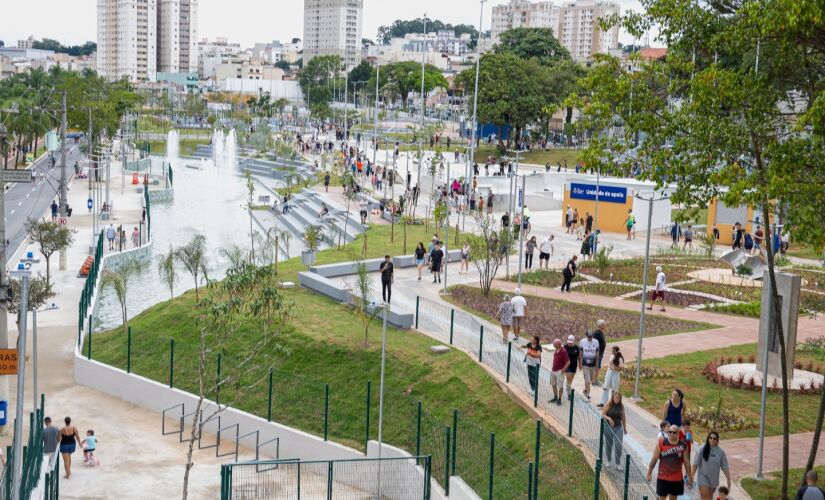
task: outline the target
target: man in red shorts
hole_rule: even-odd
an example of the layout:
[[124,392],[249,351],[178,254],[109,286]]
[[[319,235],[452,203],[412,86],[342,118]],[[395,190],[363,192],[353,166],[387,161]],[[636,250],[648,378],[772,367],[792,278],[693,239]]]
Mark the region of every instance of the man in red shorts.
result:
[[648,483],[652,478],[652,474],[657,462],[659,463],[656,486],[656,494],[663,500],[676,500],[680,496],[684,494],[685,486],[682,469],[686,470],[688,490],[692,487],[689,456],[687,452],[687,444],[679,439],[679,427],[672,425],[667,430],[668,438],[657,443],[653,451],[653,456],[650,462],[647,475]]
[[657,272],[655,287],[651,294],[651,301],[648,309],[653,310],[653,304],[657,299],[661,299],[661,311],[665,312],[665,302],[666,280],[666,276],[661,266],[657,266],[656,270]]

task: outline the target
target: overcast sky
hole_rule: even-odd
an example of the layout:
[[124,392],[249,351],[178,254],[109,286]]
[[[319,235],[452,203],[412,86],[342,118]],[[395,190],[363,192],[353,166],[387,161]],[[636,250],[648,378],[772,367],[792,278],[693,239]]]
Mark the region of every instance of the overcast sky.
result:
[[[303,0],[199,0],[199,38],[223,36],[246,47],[254,43],[303,37]],[[37,38],[54,38],[65,44],[77,44],[96,39],[96,0],[1,0],[3,21],[0,25],[0,39],[8,45],[16,45],[17,40],[33,35]],[[478,24],[479,0],[364,0],[364,37],[375,39],[378,26],[392,23],[395,19],[409,19],[422,16],[426,12],[429,17],[455,24]],[[484,29],[489,30],[492,5],[506,3],[506,0],[493,0],[486,3],[484,17]],[[638,0],[617,0],[623,10],[639,8]],[[623,42],[632,41],[623,36]]]

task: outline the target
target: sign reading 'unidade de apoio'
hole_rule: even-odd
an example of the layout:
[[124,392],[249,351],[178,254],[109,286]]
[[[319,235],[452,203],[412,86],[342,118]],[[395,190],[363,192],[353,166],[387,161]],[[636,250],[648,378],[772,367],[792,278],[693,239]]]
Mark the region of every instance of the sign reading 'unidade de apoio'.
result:
[[[598,188],[598,201],[603,202],[625,204],[627,199],[627,188],[601,185]],[[597,198],[597,190],[596,185],[576,183],[571,183],[570,188],[570,199],[590,200],[595,201]]]

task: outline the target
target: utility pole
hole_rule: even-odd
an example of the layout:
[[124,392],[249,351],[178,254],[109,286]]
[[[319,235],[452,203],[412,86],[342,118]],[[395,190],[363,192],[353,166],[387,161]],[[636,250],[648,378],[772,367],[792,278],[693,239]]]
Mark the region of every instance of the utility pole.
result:
[[[12,484],[12,499],[21,499],[20,490],[22,481],[23,451],[23,426],[25,383],[25,363],[29,284],[30,270],[29,272],[21,262],[16,272],[12,273],[20,277],[22,281],[20,303],[20,316],[18,346],[18,357],[17,392],[15,411],[13,453]],[[40,425],[39,421],[34,425]]]
[[[476,56],[475,86],[474,90],[472,123],[471,128],[472,132],[471,136],[470,155],[467,165],[467,175],[465,181],[468,187],[470,184],[470,168],[475,162],[475,149],[477,130],[477,114],[478,92],[480,69],[481,45],[482,32],[483,12],[484,4],[486,0],[480,0],[480,16],[479,20]],[[470,191],[466,187],[465,191]]]
[[[8,320],[8,306],[10,302],[9,297],[10,288],[6,274],[6,252],[5,215],[5,184],[0,175],[0,220],[0,335],[0,348],[8,348],[9,344],[7,318]],[[8,401],[9,397],[9,387],[8,376],[0,376],[0,400],[4,401]],[[5,143],[6,137],[6,131],[1,120],[0,122],[0,143]],[[19,113],[15,107],[14,109],[0,109],[0,112],[13,113]],[[4,425],[0,427],[0,434],[4,435],[7,434],[7,426]]]
[[[67,106],[66,104],[67,94],[64,90],[62,94],[62,109],[61,132],[61,150],[62,154],[61,159],[61,165],[60,188],[59,195],[60,199],[59,208],[61,217],[67,217],[67,191],[66,158],[67,154],[66,147],[67,121]],[[5,261],[1,264],[5,265]]]

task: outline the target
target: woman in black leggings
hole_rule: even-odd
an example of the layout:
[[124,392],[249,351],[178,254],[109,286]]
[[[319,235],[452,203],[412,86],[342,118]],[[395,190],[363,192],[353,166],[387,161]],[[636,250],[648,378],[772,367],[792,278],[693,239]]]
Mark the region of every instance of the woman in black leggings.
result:
[[573,256],[568,262],[563,272],[564,282],[561,288],[562,292],[566,291],[569,293],[572,280],[576,273],[577,267],[576,263],[577,259],[577,255],[573,255]]

